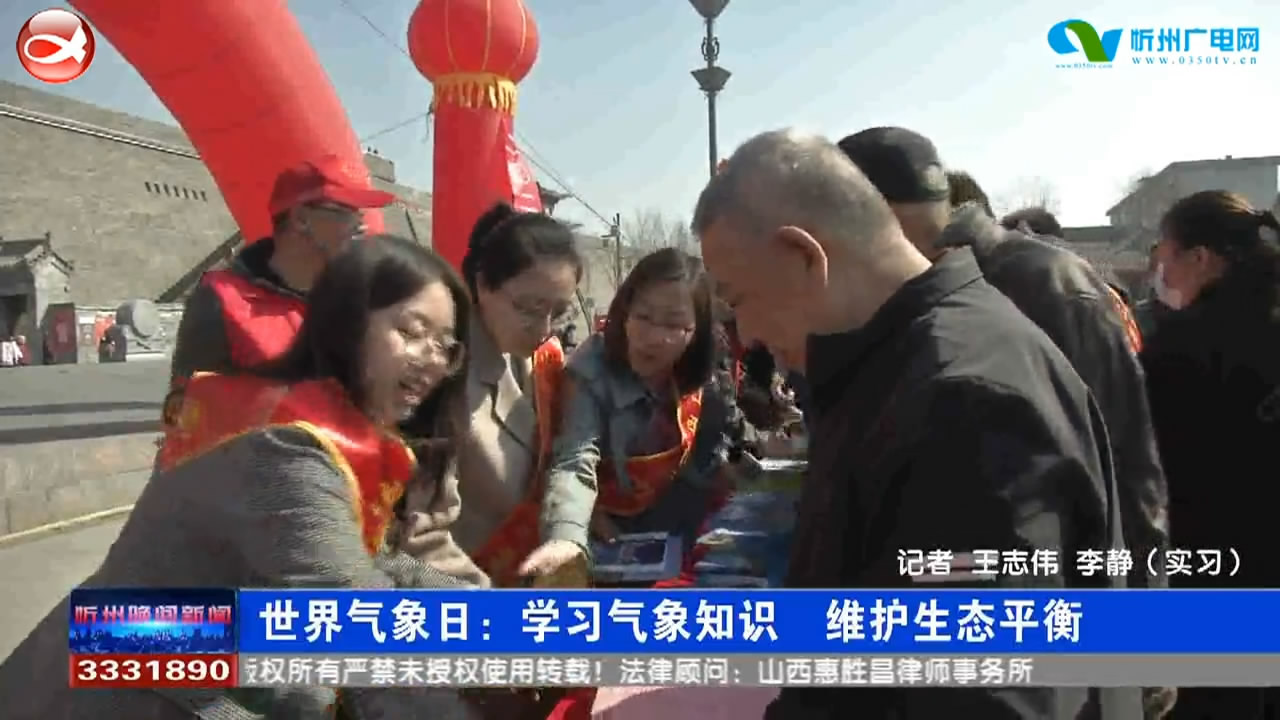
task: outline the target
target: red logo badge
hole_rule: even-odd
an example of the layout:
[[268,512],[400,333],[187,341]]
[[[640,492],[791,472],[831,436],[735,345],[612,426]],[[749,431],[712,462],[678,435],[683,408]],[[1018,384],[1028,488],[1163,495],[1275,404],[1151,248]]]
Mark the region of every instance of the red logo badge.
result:
[[66,83],[80,77],[89,67],[94,57],[96,44],[90,25],[76,14],[63,9],[53,8],[38,13],[31,17],[18,33],[16,48],[19,60],[26,71],[35,78],[47,83]]

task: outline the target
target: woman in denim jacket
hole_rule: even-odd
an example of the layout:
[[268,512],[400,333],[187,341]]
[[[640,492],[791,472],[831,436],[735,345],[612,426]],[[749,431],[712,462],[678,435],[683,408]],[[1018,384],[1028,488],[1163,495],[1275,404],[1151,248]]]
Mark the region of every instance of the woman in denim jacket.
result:
[[527,574],[549,575],[579,558],[587,550],[589,533],[605,539],[629,532],[667,532],[682,537],[687,550],[716,501],[725,492],[726,420],[730,410],[712,382],[716,352],[710,287],[698,260],[675,248],[663,248],[641,259],[619,288],[612,303],[604,330],[588,338],[567,361],[562,423],[552,449],[541,516],[542,545],[529,556],[521,570]]

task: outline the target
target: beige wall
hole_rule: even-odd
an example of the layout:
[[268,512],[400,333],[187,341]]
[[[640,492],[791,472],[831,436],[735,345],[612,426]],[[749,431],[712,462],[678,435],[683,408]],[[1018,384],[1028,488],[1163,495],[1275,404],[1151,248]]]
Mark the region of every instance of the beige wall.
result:
[[[233,234],[237,229],[211,177],[179,128],[126,115],[16,84],[0,81],[0,237],[29,238],[51,233],[54,250],[74,265],[69,294],[77,304],[114,305],[133,298],[156,298]],[[388,231],[430,243],[430,195],[396,183],[394,164],[382,157],[366,156],[376,185],[407,201],[387,209],[383,217]]]
[[[234,231],[234,225],[205,167],[175,130],[6,83],[0,83],[0,147],[5,149],[0,168],[0,236],[22,238],[52,234],[53,249],[75,266],[69,290],[76,302],[107,303],[135,297],[155,297]],[[125,134],[106,122],[136,133],[148,132],[151,141]]]

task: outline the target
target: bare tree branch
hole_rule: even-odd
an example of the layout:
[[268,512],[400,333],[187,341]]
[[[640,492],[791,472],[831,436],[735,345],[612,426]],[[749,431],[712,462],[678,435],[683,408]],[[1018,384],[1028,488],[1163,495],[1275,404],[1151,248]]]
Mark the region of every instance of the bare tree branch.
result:
[[700,248],[698,243],[692,232],[690,224],[687,220],[682,218],[676,220],[671,223],[668,236],[669,244],[691,254],[698,255]]
[[660,248],[672,246],[680,246],[688,243],[689,235],[684,229],[684,224],[677,221],[672,221],[660,211],[655,209],[636,210],[623,224],[623,240],[642,253],[647,253]]
[[642,209],[636,211],[621,224],[621,246],[616,251],[611,246],[610,251],[618,254],[610,264],[610,276],[616,288],[639,259],[649,253],[664,247],[675,247],[689,253],[695,253],[699,247],[685,219],[671,219],[658,209]]
[[651,248],[660,246],[664,239],[663,217],[655,210],[638,210],[622,221],[622,233],[624,244],[634,248],[644,248],[646,252]]

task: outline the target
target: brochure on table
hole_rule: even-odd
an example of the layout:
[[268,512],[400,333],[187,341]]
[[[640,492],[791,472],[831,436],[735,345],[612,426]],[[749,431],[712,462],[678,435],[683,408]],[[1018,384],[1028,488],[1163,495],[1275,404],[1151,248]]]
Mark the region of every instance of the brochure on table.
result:
[[672,579],[680,575],[683,558],[680,538],[663,532],[620,535],[611,543],[596,542],[592,543],[593,568],[592,577],[598,582],[623,584],[655,582]]

